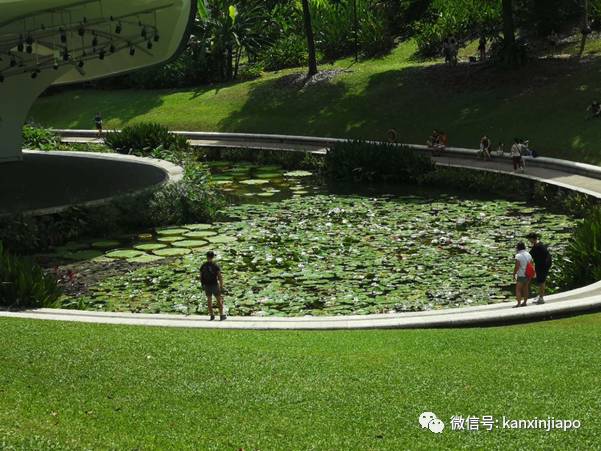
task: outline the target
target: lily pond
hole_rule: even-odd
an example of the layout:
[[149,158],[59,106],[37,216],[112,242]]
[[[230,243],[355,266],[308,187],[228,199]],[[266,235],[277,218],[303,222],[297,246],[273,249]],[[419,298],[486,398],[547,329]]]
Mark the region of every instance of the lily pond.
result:
[[[227,309],[231,315],[282,316],[365,314],[437,309],[508,301],[512,299],[512,278],[514,247],[531,230],[539,231],[557,259],[562,255],[576,220],[521,202],[420,190],[413,187],[365,187],[361,193],[351,186],[326,186],[306,170],[287,172],[278,166],[254,166],[250,163],[212,162],[214,180],[231,200],[221,221],[211,224],[185,224],[124,236],[68,244],[43,257],[49,265],[55,265],[65,287],[63,307],[108,311],[206,313],[205,298],[198,283],[198,271],[207,250],[215,250],[224,275]],[[550,281],[551,292],[556,278],[552,270]]]

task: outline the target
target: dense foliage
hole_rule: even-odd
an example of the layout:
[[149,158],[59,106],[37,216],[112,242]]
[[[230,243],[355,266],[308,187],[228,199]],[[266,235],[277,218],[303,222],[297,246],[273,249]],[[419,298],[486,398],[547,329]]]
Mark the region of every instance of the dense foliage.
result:
[[44,150],[57,150],[61,145],[59,136],[49,129],[44,128],[31,124],[25,124],[22,129],[23,143],[23,147],[27,149]]
[[381,143],[370,143],[362,141],[347,141],[336,144],[328,150],[325,162],[325,170],[329,177],[339,180],[372,181],[377,180],[400,182],[416,181],[419,177],[434,170],[434,164],[429,156],[407,147]]
[[186,137],[171,133],[167,127],[156,123],[139,123],[125,127],[120,131],[112,131],[107,133],[104,140],[107,146],[119,153],[126,154],[131,154],[139,156],[148,156],[157,151],[162,149],[174,152],[186,152],[189,148]]
[[54,307],[61,294],[57,284],[56,278],[49,274],[45,274],[41,268],[29,259],[12,255],[7,252],[0,240],[0,306],[15,308],[46,307]]
[[575,287],[590,284],[601,280],[601,206],[593,209],[590,213],[579,225],[574,232],[567,249],[565,260],[561,263],[562,269],[561,273],[566,287]]

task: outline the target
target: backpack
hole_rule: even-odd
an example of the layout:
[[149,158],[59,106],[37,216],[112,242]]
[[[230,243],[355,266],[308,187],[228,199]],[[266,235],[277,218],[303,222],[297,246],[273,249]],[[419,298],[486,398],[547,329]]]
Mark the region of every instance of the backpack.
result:
[[528,279],[532,279],[536,277],[536,274],[534,266],[532,261],[529,261],[526,267],[525,274],[525,275]]
[[201,268],[201,284],[209,286],[212,285],[216,285],[218,281],[218,269],[215,264],[209,263],[204,263]]

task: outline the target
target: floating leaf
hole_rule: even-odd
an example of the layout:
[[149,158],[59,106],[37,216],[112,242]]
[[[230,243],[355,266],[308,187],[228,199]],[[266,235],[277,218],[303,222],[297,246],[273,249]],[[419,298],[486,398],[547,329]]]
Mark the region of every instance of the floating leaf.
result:
[[167,246],[166,244],[156,243],[149,243],[145,244],[138,244],[133,246],[134,249],[142,251],[151,251],[165,248]]
[[189,254],[192,250],[185,248],[164,248],[166,249],[162,249],[153,251],[153,254],[158,256],[165,257],[177,256],[181,256]]
[[286,172],[284,175],[287,177],[308,177],[314,175],[311,172],[302,170],[298,170],[294,171]]
[[166,228],[164,229],[157,229],[157,234],[161,236],[172,236],[181,235],[189,230],[181,228]]
[[260,179],[248,179],[246,180],[240,181],[241,184],[250,185],[259,185],[268,184],[269,182],[268,180]]
[[129,259],[139,257],[146,254],[144,252],[136,250],[115,250],[117,251],[112,251],[105,254],[106,258],[119,259]]

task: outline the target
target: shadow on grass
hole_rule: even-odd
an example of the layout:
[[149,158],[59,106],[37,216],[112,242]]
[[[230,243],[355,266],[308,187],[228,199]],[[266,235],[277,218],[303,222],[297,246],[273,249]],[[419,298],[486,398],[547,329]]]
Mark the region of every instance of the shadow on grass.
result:
[[582,64],[561,60],[536,61],[525,67],[511,71],[482,66],[460,65],[452,68],[441,64],[423,67],[411,67],[368,75],[365,84],[347,81],[343,74],[328,83],[297,90],[275,80],[253,86],[244,106],[219,123],[221,129],[226,131],[300,134],[352,138],[385,139],[387,130],[397,129],[400,142],[423,143],[433,128],[443,129],[450,134],[450,145],[476,148],[483,133],[489,135],[495,145],[502,140],[508,148],[514,136],[529,137],[532,147],[542,155],[596,163],[601,162],[601,149],[596,148],[601,140],[601,120],[586,120],[586,108],[593,98],[601,98],[601,90],[595,81],[601,72],[601,58]]

